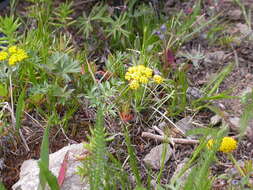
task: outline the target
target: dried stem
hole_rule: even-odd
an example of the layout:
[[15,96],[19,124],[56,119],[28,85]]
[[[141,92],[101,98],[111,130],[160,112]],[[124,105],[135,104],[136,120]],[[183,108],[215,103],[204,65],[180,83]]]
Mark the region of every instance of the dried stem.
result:
[[175,138],[170,138],[165,136],[157,135],[147,132],[143,132],[142,134],[142,138],[143,137],[149,138],[157,140],[161,142],[170,142],[170,141],[177,144],[198,144],[199,142],[200,141],[191,139]]

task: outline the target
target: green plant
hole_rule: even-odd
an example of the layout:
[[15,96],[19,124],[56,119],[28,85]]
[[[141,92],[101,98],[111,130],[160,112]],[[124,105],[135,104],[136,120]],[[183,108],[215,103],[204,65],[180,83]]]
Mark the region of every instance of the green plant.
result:
[[74,10],[72,9],[73,3],[72,1],[68,2],[69,1],[62,3],[55,9],[54,14],[51,19],[52,21],[52,25],[53,25],[58,28],[64,28],[66,31],[67,27],[68,27],[74,24],[75,24],[76,21],[73,19],[72,19],[70,15],[72,14]]
[[129,189],[129,183],[128,178],[125,172],[121,168],[121,164],[108,152],[106,143],[107,139],[107,135],[105,131],[104,124],[104,114],[102,109],[98,109],[97,116],[95,128],[91,130],[91,135],[89,138],[89,143],[84,145],[89,151],[88,156],[84,159],[83,166],[79,168],[79,172],[78,173],[82,176],[87,176],[89,180],[90,187],[92,190],[101,189],[109,190],[110,189],[117,189],[122,186],[125,189]]
[[14,17],[15,16],[8,16],[2,17],[1,15],[0,20],[0,32],[4,34],[5,34],[5,36],[0,38],[0,45],[9,44],[13,44],[17,41],[18,41],[17,31],[21,24],[19,19]]
[[1,181],[0,183],[0,190],[6,190],[6,189],[2,183]]
[[102,4],[98,4],[94,6],[88,16],[87,17],[86,13],[83,13],[83,16],[78,19],[78,24],[80,28],[80,32],[82,32],[85,38],[88,38],[93,31],[94,30],[93,26],[95,22],[99,22],[104,20],[105,18],[105,13],[107,8],[108,7]]
[[40,180],[39,188],[40,190],[44,190],[47,184],[49,185],[51,189],[58,190],[60,189],[58,184],[57,179],[51,172],[49,169],[49,133],[50,125],[48,125],[45,130],[44,133],[41,147],[40,154],[40,160],[38,163],[40,170],[39,176]]

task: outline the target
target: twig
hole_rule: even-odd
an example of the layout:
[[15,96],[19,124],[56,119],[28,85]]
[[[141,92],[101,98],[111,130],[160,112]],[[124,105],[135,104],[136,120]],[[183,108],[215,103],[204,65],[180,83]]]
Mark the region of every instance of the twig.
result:
[[93,72],[90,64],[88,60],[86,58],[86,63],[88,66],[88,70],[90,73],[95,84],[97,83],[97,81]]
[[171,141],[177,144],[197,144],[200,142],[197,140],[188,139],[178,138],[169,138],[164,136],[158,135],[153,134],[148,132],[144,132],[142,133],[142,137],[144,137],[149,138],[157,140],[161,142]]
[[156,126],[151,127],[157,132],[160,134],[158,135],[164,136],[164,132],[159,128]]
[[62,126],[60,126],[62,132],[65,137],[69,142],[70,143],[78,144],[77,143],[77,142],[69,138],[66,134]]
[[181,135],[185,136],[185,133],[178,127],[177,126],[177,125],[170,120],[167,116],[154,107],[151,108],[153,109],[164,117],[169,123],[181,133]]
[[19,129],[19,133],[22,140],[24,144],[27,151],[30,152],[29,146],[28,146],[26,141],[22,133],[21,129]]
[[9,75],[10,91],[11,101],[11,105],[12,113],[11,111],[12,118],[12,122],[13,128],[14,128],[16,124],[16,120],[13,118],[15,118],[14,113],[14,105],[13,96],[12,81],[11,74]]
[[43,126],[38,122],[40,121],[38,121],[34,118],[28,113],[25,111],[23,112],[32,119],[39,127],[43,128]]

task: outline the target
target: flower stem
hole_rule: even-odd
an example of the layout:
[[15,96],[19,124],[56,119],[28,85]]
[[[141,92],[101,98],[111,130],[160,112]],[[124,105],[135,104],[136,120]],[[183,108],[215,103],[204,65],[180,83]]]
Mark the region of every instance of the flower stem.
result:
[[12,81],[11,74],[9,74],[9,78],[10,88],[11,104],[12,113],[11,111],[12,118],[12,122],[14,128],[15,126],[15,122],[14,109],[13,96]]
[[229,157],[230,159],[233,163],[242,176],[245,177],[246,176],[242,169],[241,168],[238,164],[237,162],[231,153],[230,152]]

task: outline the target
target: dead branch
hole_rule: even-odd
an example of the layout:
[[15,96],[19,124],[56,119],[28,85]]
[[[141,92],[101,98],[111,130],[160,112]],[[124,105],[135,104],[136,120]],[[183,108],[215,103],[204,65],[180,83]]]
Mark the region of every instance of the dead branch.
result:
[[142,135],[142,137],[154,139],[161,142],[172,142],[178,144],[197,144],[200,142],[197,140],[190,139],[176,138],[172,138],[164,136],[158,135],[153,134],[148,132],[143,132]]

